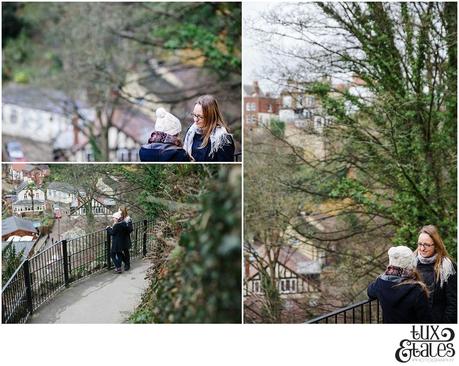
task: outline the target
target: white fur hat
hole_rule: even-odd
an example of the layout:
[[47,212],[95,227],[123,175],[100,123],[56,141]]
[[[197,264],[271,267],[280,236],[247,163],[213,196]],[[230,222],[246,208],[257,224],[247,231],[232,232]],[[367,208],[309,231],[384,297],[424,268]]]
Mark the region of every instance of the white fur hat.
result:
[[414,268],[416,265],[416,259],[411,249],[405,246],[399,246],[397,247],[391,247],[388,252],[389,258],[389,265],[398,267],[406,269],[410,268]]
[[181,132],[181,124],[179,119],[170,113],[169,113],[163,108],[158,108],[156,111],[156,119],[155,130],[161,132],[171,135],[175,135]]

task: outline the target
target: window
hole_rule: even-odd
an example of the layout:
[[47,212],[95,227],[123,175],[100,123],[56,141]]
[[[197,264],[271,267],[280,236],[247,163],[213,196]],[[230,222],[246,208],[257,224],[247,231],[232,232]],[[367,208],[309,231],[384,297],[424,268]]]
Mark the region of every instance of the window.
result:
[[268,107],[268,113],[273,113],[273,109],[271,104],[269,104]]
[[10,116],[10,120],[12,124],[16,124],[18,120],[18,118],[16,109],[12,108],[11,111]]
[[129,150],[125,148],[121,148],[117,150],[117,160],[122,162],[125,161],[130,161],[129,156]]
[[313,107],[315,104],[315,97],[311,96],[307,96],[305,99],[305,102],[306,106],[311,107]]
[[256,111],[256,103],[252,102],[248,102],[247,104],[246,102],[246,110],[249,111]]
[[290,96],[284,96],[282,100],[283,107],[289,108],[292,107],[292,97]]
[[248,125],[249,124],[256,124],[257,122],[257,116],[253,114],[249,114],[251,115],[247,115],[246,120]]
[[260,289],[260,283],[259,281],[255,281],[253,282],[254,288],[256,293],[260,293],[261,292]]

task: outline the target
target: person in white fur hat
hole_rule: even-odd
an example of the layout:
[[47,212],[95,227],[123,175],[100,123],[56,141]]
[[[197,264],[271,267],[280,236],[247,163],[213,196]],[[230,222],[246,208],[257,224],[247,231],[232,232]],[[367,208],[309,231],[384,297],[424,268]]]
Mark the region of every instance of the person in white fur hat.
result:
[[115,273],[119,274],[123,273],[121,267],[122,263],[128,264],[123,251],[126,245],[127,240],[131,231],[127,222],[125,221],[121,211],[117,211],[112,215],[113,225],[106,227],[107,232],[111,237],[111,243],[110,254],[115,267]]
[[416,259],[411,249],[405,246],[391,247],[388,252],[389,262],[385,272],[369,285],[367,292],[369,299],[378,299],[382,309],[383,317],[383,323],[428,323],[432,322],[431,308],[428,299],[429,294],[427,288],[424,283],[420,281],[420,277],[416,269]]
[[139,153],[140,160],[147,162],[189,162],[190,158],[187,153],[182,147],[182,143],[179,137],[181,130],[181,124],[179,119],[172,114],[168,112],[163,108],[158,108],[156,111],[156,117],[155,130],[152,134],[147,144],[141,146]]

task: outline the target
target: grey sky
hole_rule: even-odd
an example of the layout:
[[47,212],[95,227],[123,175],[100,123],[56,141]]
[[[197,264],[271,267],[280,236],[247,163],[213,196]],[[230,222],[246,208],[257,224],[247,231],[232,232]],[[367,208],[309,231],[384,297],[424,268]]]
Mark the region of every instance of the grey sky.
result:
[[263,47],[266,48],[270,46],[266,44],[262,45],[249,36],[247,28],[247,20],[251,18],[259,18],[261,12],[272,8],[279,5],[279,2],[242,2],[243,12],[243,80],[244,84],[251,84],[255,80],[259,80],[261,88],[265,91],[273,89],[274,87],[271,83],[261,80],[259,74],[262,73],[263,69],[267,62],[266,60],[269,56],[269,52],[263,51]]

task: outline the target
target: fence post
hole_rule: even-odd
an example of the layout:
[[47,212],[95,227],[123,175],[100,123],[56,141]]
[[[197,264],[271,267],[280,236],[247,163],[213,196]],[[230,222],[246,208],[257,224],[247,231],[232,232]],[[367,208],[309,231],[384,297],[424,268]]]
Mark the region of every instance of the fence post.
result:
[[110,246],[111,248],[111,237],[109,233],[109,229],[107,227],[106,234],[106,245],[105,249],[106,253],[106,260],[107,268],[110,269],[111,267]]
[[24,262],[23,266],[24,274],[24,278],[26,290],[26,298],[28,311],[31,315],[33,312],[32,292],[31,283],[29,261],[27,258]]
[[68,255],[67,244],[67,240],[63,239],[61,243],[62,243],[62,253],[63,257],[64,273],[64,277],[65,287],[68,287],[70,282],[69,279],[69,266]]
[[146,256],[147,252],[147,246],[146,248],[147,238],[147,220],[144,220],[143,222],[144,226],[143,235],[143,252],[142,250],[143,256]]

